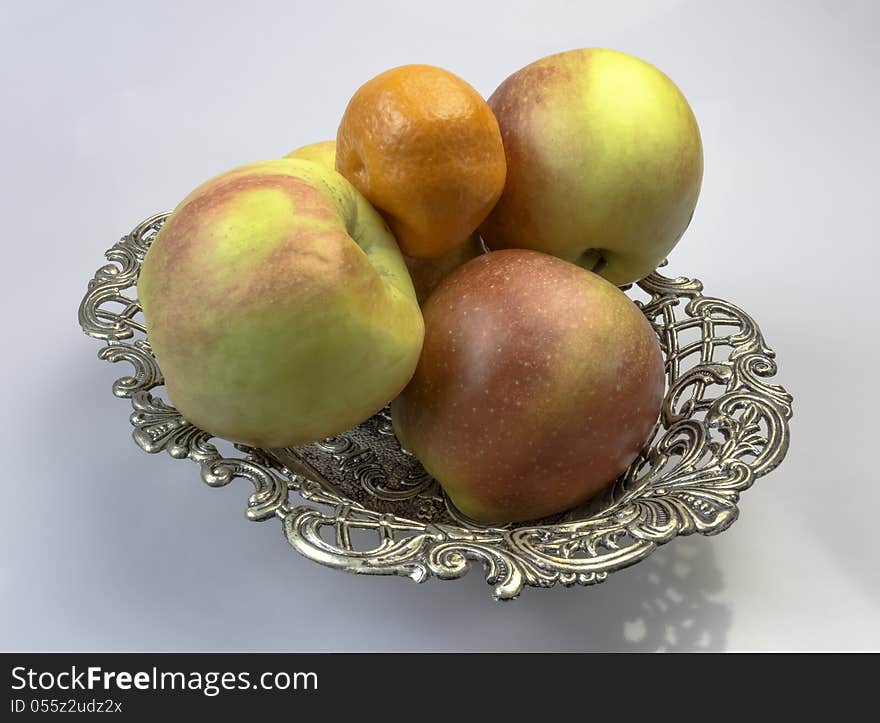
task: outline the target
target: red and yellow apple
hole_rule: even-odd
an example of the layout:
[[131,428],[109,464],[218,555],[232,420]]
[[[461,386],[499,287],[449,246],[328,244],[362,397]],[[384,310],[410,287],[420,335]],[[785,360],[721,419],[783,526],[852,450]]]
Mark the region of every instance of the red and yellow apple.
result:
[[413,453],[442,486],[455,506],[469,517],[488,523],[525,521],[560,512],[594,496],[627,469],[645,443],[658,417],[664,393],[664,366],[658,338],[640,309],[620,290],[600,276],[552,256],[528,250],[506,250],[482,255],[456,270],[439,285],[423,307],[425,339],[419,364],[409,385],[392,404],[393,426],[404,448]]
[[593,48],[569,51],[545,57],[510,75],[487,101],[499,122],[507,160],[507,180],[502,196],[479,230],[490,249],[528,248],[548,253],[590,269],[620,286],[650,274],[674,247],[691,221],[701,187],[703,160],[700,132],[689,103],[673,82],[657,68],[635,57],[617,51]]
[[354,187],[336,172],[311,161],[279,159],[248,164],[222,174],[199,186],[179,204],[156,237],[144,260],[138,286],[150,343],[164,375],[168,396],[185,418],[216,436],[261,447],[289,446],[315,441],[348,429],[381,409],[406,385],[415,368],[422,344],[423,326],[419,305],[402,256],[384,221]]

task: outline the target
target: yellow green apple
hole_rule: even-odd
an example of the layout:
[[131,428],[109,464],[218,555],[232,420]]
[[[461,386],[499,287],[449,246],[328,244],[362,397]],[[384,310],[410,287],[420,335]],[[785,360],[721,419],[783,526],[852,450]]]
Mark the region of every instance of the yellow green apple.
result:
[[507,180],[502,196],[480,229],[488,248],[528,248],[548,253],[590,269],[621,286],[651,273],[678,242],[691,220],[701,187],[703,164],[701,137],[694,114],[682,92],[664,73],[643,60],[615,50],[593,48],[569,51],[545,57],[510,75],[487,101],[498,119],[507,158]]
[[585,501],[613,482],[636,458],[657,421],[664,394],[664,366],[658,338],[641,310],[618,288],[596,274],[549,255],[527,250],[514,249],[487,253],[463,265],[440,283],[423,307],[426,337],[418,367],[408,386],[392,404],[392,424],[403,446],[417,457],[442,486],[455,506],[468,516],[489,524],[531,520],[559,512]]
[[354,426],[382,408],[406,385],[416,366],[422,343],[424,322],[404,260],[386,224],[359,192],[335,171],[307,160],[278,159],[247,164],[224,173],[199,186],[176,207],[147,252],[138,284],[149,339],[163,373],[168,396],[185,418],[216,436],[261,447],[291,446],[319,440]]
[[312,161],[318,163],[328,169],[335,170],[336,154],[336,144],[335,140],[326,140],[317,142],[302,146],[292,151],[284,156],[285,158],[299,159]]

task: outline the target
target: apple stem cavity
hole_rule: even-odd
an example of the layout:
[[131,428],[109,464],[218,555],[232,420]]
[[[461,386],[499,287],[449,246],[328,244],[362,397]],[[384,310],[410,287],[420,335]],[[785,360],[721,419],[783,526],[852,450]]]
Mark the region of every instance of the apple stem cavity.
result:
[[591,248],[583,252],[580,256],[577,263],[583,268],[598,274],[606,267],[607,262],[602,249]]

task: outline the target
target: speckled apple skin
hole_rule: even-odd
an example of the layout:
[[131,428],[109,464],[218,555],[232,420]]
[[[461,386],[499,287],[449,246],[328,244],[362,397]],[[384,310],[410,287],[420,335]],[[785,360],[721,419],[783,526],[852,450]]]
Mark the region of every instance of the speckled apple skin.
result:
[[462,512],[477,520],[492,523],[526,521],[559,512],[585,501],[613,482],[639,454],[658,417],[664,394],[664,364],[657,336],[640,310],[623,292],[600,276],[552,256],[528,250],[505,250],[482,255],[456,270],[433,293],[423,308],[426,331],[421,358],[411,382],[391,406],[394,428],[405,448],[417,456]]

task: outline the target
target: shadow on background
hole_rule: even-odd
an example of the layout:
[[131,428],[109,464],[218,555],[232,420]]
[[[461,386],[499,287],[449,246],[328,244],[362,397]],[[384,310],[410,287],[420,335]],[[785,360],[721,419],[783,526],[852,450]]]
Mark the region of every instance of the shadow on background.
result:
[[582,616],[579,623],[566,614],[561,616],[572,639],[572,649],[622,651],[667,651],[724,650],[733,614],[728,606],[713,598],[723,590],[723,580],[715,559],[711,540],[695,537],[676,539],[633,567],[614,574],[597,588],[579,594],[575,591],[566,591],[578,600],[562,601],[566,609],[573,604],[580,604]]

